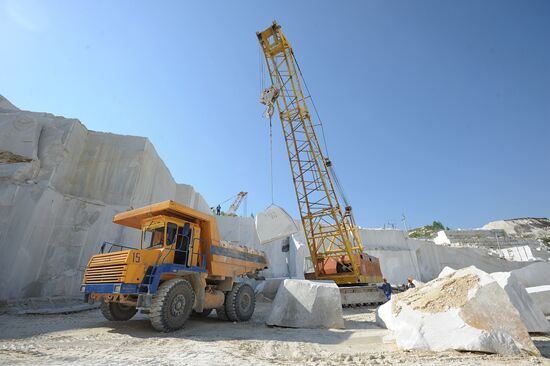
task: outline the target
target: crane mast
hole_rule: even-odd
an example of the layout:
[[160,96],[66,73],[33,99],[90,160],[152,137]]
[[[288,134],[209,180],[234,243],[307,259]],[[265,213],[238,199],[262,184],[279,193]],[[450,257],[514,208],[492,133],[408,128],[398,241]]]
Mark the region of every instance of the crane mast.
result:
[[316,279],[331,279],[340,285],[378,282],[379,275],[375,278],[361,270],[362,261],[367,257],[363,252],[363,246],[353,219],[350,205],[343,211],[331,177],[332,162],[323,154],[307,104],[308,97],[304,95],[299,67],[294,56],[293,49],[275,21],[272,26],[257,34],[266,62],[272,86],[268,94],[273,96],[279,114],[289,160],[302,223],[314,268]]

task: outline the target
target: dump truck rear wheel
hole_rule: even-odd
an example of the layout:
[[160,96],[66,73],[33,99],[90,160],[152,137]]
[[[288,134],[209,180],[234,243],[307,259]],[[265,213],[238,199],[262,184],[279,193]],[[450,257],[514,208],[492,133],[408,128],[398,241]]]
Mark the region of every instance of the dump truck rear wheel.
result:
[[225,308],[228,319],[232,321],[247,321],[252,317],[255,307],[255,295],[254,291],[250,285],[243,283],[237,283],[230,292],[227,293],[226,297]]
[[201,312],[197,312],[193,310],[192,315],[194,317],[201,318],[205,318],[209,316],[213,310],[214,309],[205,309]]
[[221,320],[225,321],[229,320],[226,312],[225,307],[221,307],[223,308],[217,308],[216,311],[217,317]]
[[153,297],[150,312],[150,320],[152,325],[156,330],[165,332],[181,329],[189,317],[193,308],[195,299],[195,293],[189,281],[182,279],[172,279],[165,282],[158,288],[157,292]]
[[137,311],[136,307],[134,307],[114,302],[102,302],[100,308],[101,312],[106,319],[112,321],[125,321],[131,319],[135,315]]

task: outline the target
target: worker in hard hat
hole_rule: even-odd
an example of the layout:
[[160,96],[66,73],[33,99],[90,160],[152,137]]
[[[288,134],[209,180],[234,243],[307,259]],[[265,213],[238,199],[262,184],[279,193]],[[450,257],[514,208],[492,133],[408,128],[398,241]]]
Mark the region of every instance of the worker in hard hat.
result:
[[407,289],[411,289],[416,287],[414,283],[413,284],[413,279],[412,277],[408,277],[407,280],[408,281],[406,287]]

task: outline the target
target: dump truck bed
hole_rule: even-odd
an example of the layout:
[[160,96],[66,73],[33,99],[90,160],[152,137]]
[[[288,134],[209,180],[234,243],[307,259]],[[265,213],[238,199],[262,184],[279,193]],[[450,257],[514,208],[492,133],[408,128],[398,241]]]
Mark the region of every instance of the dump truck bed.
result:
[[113,222],[125,226],[140,229],[144,220],[160,215],[177,218],[198,224],[201,230],[200,238],[201,242],[201,253],[206,254],[208,274],[214,276],[237,276],[267,267],[267,260],[263,252],[246,247],[234,245],[221,241],[220,238],[216,219],[212,216],[191,208],[185,206],[173,201],[165,201],[158,203],[120,213],[114,216]]
[[212,216],[191,208],[170,200],[168,200],[120,213],[114,216],[113,222],[121,225],[138,229],[141,229],[141,224],[143,220],[156,216],[161,215],[171,216],[193,222],[203,221],[214,226],[217,234],[217,227],[215,218]]

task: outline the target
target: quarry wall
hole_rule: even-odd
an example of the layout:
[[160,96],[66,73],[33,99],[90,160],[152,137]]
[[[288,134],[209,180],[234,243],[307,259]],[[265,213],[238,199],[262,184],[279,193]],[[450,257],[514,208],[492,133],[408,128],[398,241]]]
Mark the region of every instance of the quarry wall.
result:
[[[0,251],[0,302],[31,297],[80,296],[79,289],[83,271],[90,257],[97,252],[104,241],[139,246],[139,231],[112,224],[112,217],[119,212],[164,200],[171,199],[210,214],[208,203],[192,186],[176,182],[150,142],[146,138],[91,131],[76,119],[69,119],[45,113],[21,111],[0,95]],[[472,265],[487,272],[506,271],[522,267],[529,263],[506,261],[477,248],[458,248],[436,245],[431,241],[412,239],[401,230],[360,229],[366,252],[380,259],[383,274],[393,283],[404,283],[409,275],[424,282],[435,278],[446,265],[457,269]],[[234,244],[244,245],[266,252],[270,268],[262,272],[264,276],[302,278],[309,253],[303,230],[287,238],[260,245],[253,218],[243,217],[217,216],[221,238]]]
[[494,256],[489,255],[486,250],[475,248],[459,248],[438,246],[429,240],[410,239],[405,231],[390,229],[360,229],[360,233],[366,252],[379,258],[383,275],[392,283],[405,283],[408,276],[424,282],[435,279],[444,267],[461,268],[472,265],[487,272],[508,271],[526,266],[529,262],[513,262]]
[[90,256],[98,252],[100,245],[105,241],[123,243],[132,246],[139,245],[139,232],[112,224],[112,218],[116,213],[155,202],[171,199],[208,213],[209,207],[204,198],[189,185],[177,184],[147,138],[90,131],[76,119],[68,119],[50,114],[20,111],[0,95],[0,250],[0,301],[32,297],[65,296],[79,296],[79,287],[83,271]]

